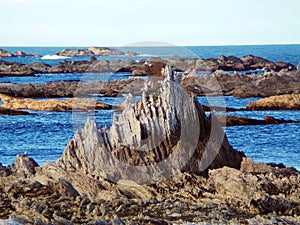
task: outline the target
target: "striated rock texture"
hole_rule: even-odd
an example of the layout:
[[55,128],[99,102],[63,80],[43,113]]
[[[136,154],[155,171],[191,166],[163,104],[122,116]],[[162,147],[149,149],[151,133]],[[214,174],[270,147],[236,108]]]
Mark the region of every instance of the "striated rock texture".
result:
[[242,158],[244,154],[232,149],[223,131],[214,116],[206,117],[201,106],[193,97],[177,85],[168,66],[164,71],[169,78],[155,95],[144,96],[140,102],[135,102],[129,97],[123,112],[115,117],[111,128],[99,129],[94,121],[88,120],[83,130],[75,134],[74,138],[70,140],[61,158],[54,163],[45,163],[42,168],[31,158],[26,155],[18,155],[15,164],[11,166],[0,165],[0,219],[10,219],[21,224],[173,224],[217,223],[226,224],[296,224],[300,222],[300,173],[294,169],[275,164],[270,165],[254,163],[251,159]]
[[207,118],[201,106],[193,95],[191,96],[175,82],[170,68],[166,67],[164,71],[169,77],[155,95],[143,95],[142,100],[136,103],[131,97],[127,97],[125,109],[120,115],[115,115],[110,129],[105,128],[99,129],[94,121],[89,120],[82,132],[78,132],[68,145],[58,163],[67,170],[76,168],[88,173],[116,181],[123,180],[133,180],[140,183],[154,183],[179,171],[184,172],[188,171],[198,174],[204,173],[207,168],[218,168],[224,166],[239,168],[243,154],[232,149],[220,125],[214,117]]
[[273,96],[266,98],[261,99],[256,102],[251,102],[247,105],[247,109],[250,110],[300,110],[300,94],[286,94],[288,95],[283,95]]
[[6,95],[0,94],[0,98],[3,103],[1,106],[2,109],[13,110],[18,110],[22,109],[42,111],[66,111],[75,110],[86,111],[98,109],[110,109],[113,108],[109,105],[104,103],[93,101],[88,99],[80,98],[73,98],[65,100],[50,99],[46,100],[40,100],[25,98],[16,98]]

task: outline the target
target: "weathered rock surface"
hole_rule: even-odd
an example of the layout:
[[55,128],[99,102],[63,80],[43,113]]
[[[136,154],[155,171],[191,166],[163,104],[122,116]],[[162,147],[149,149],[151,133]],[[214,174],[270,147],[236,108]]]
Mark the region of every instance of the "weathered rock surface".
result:
[[295,77],[296,71],[289,72],[267,73],[259,75],[257,74],[239,74],[237,73],[232,75],[227,73],[223,71],[217,71],[210,75],[205,75],[199,74],[191,76],[188,76],[181,81],[181,85],[186,89],[198,95],[227,95],[234,96],[239,98],[252,97],[268,97],[273,95],[294,94],[300,94],[299,82],[300,84],[300,77]]
[[91,47],[87,49],[65,49],[58,53],[56,55],[69,57],[82,56],[113,56],[124,55],[128,55],[132,56],[137,54],[136,53],[130,52],[126,53],[119,50],[109,48],[105,47]]
[[2,109],[13,110],[17,111],[21,109],[41,111],[68,111],[73,110],[86,111],[98,109],[110,109],[113,107],[109,105],[104,103],[82,98],[73,98],[65,100],[51,99],[43,100],[39,100],[27,98],[17,98],[1,94],[0,93],[0,98],[3,103],[1,106]]
[[30,113],[25,111],[13,110],[5,108],[4,108],[0,106],[0,115],[8,115],[12,116],[19,115],[30,115]]
[[253,119],[245,117],[231,116],[222,114],[218,114],[220,115],[217,115],[218,120],[223,124],[226,124],[226,126],[237,126],[256,125],[263,125],[276,124],[295,123],[299,123],[300,121],[287,120],[281,119],[277,119],[273,117],[269,116],[265,116],[264,119],[264,120]]
[[37,58],[42,56],[38,54],[33,54],[27,53],[20,51],[16,51],[15,56],[22,57],[36,57]]
[[[102,72],[131,72],[135,75],[161,76],[161,69],[168,63],[172,65],[176,71],[180,71],[183,72],[189,69],[193,68],[197,71],[206,71],[213,72],[218,70],[231,71],[243,71],[261,69],[278,72],[279,71],[296,71],[296,67],[292,64],[281,62],[271,62],[265,59],[258,57],[249,55],[239,59],[233,56],[226,57],[222,56],[216,59],[212,59],[182,58],[176,57],[164,59],[158,58],[152,58],[145,60],[141,60],[137,62],[131,59],[123,61],[119,60],[117,61],[97,60],[94,56],[119,55],[127,54],[117,50],[105,48],[92,47],[88,49],[80,49],[70,50],[66,49],[61,52],[56,54],[67,57],[80,56],[92,56],[90,61],[83,60],[81,61],[67,61],[61,62],[56,65],[52,66],[47,65],[48,69],[46,70],[39,70],[37,66],[34,70],[33,65],[29,64],[25,65],[17,63],[12,63],[1,61],[0,66],[0,75],[11,76],[19,76],[32,75],[40,73],[73,73]],[[18,52],[18,55],[25,56],[32,56],[34,55]],[[24,67],[31,72],[24,73]],[[129,52],[128,55],[133,55],[134,53]],[[3,53],[4,55],[9,53]]]
[[0,57],[13,57],[15,56],[11,53],[5,50],[1,49],[0,50]]
[[227,167],[210,170],[208,178],[190,173],[178,173],[172,177],[153,185],[139,185],[133,182],[126,181],[118,183],[113,183],[102,178],[83,174],[75,170],[67,172],[54,163],[47,163],[41,168],[31,159],[26,156],[18,156],[14,167],[0,166],[1,177],[0,184],[0,218],[5,219],[9,217],[20,224],[110,224],[115,222],[142,224],[197,223],[204,222],[208,223],[237,224],[299,224],[300,206],[299,196],[300,192],[299,181],[300,177],[299,172],[291,168],[272,167],[262,163],[256,164],[250,159],[244,159],[239,170]]
[[[288,95],[283,95],[273,96],[266,98],[261,99],[256,102],[251,102],[247,105],[247,109],[250,110],[300,110],[300,94],[286,94]],[[300,90],[300,85],[299,88]]]
[[[65,149],[63,155],[54,163],[45,163],[42,168],[32,159],[26,155],[18,155],[14,166],[0,166],[0,218],[13,220],[21,224],[124,224],[128,223],[141,224],[199,223],[203,222],[228,224],[279,223],[298,224],[300,214],[300,173],[294,169],[276,165],[255,164],[251,159],[242,159],[244,154],[232,149],[223,131],[213,115],[207,118],[201,106],[191,95],[169,80],[164,83],[158,93],[149,96],[144,95],[140,102],[135,102],[129,97],[124,111],[114,118],[112,127],[99,129],[94,121],[88,120],[83,130],[76,133]],[[167,67],[163,72],[171,72]],[[174,76],[170,73],[167,77],[171,78]],[[172,157],[178,153],[178,157]]]
[[36,73],[34,69],[29,65],[22,64],[9,62],[2,60],[0,60],[0,77],[5,76],[32,76]]
[[27,53],[20,51],[16,51],[15,54],[13,54],[5,50],[1,49],[0,50],[0,57],[41,57],[41,55],[37,54],[33,54]]
[[[211,75],[198,74],[192,77],[184,78],[180,81],[183,88],[200,96],[219,95],[242,97],[268,97],[274,95],[291,93],[298,94],[300,93],[299,85],[300,81],[300,77],[295,76],[296,71],[275,73],[270,76],[270,74],[261,75],[251,74],[246,75],[238,74],[231,75],[224,72],[217,71]],[[93,94],[102,94],[102,95],[115,97],[123,93],[127,93],[131,92],[132,94],[141,95],[144,88],[144,79],[133,79],[123,80],[108,82],[99,82],[87,83],[74,81],[42,84],[22,84],[0,83],[0,93],[1,93],[13,96],[26,97],[74,97],[78,91],[78,96]],[[161,82],[163,80],[163,76],[152,76],[148,78],[151,83],[152,84],[148,87],[153,89],[157,88],[157,82]],[[35,63],[33,68],[45,71],[49,71],[49,67],[47,65]]]
[[0,93],[16,97],[35,98],[44,98],[67,97],[78,97],[94,95],[99,95],[110,96],[115,97],[119,95],[131,93],[135,95],[141,95],[142,91],[145,86],[144,79],[129,79],[127,80],[119,80],[108,82],[82,82],[70,81],[72,82],[63,81],[56,83],[52,82],[45,84],[22,84],[0,83]]

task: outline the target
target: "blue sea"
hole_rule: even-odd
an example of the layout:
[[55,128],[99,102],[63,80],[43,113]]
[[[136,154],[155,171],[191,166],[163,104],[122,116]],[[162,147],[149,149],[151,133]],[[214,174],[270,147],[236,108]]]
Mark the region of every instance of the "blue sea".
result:
[[[69,139],[73,137],[76,130],[81,129],[88,117],[94,118],[100,127],[111,125],[114,111],[108,110],[104,111],[100,110],[92,113],[75,112],[50,112],[32,111],[30,116],[0,116],[0,163],[5,164],[13,164],[16,154],[21,154],[26,151],[41,165],[47,161],[54,161],[60,157]],[[294,124],[266,125],[228,127],[224,128],[231,144],[234,148],[244,152],[248,157],[252,157],[257,162],[268,162],[283,163],[287,166],[292,166],[300,170],[300,123]],[[221,55],[227,56],[232,55],[239,57],[250,54],[260,56],[270,60],[287,62],[297,65],[300,61],[300,45],[258,45],[256,46],[197,46],[181,47],[177,46],[165,47],[117,47],[121,50],[138,52],[137,56],[132,57],[124,56],[98,57],[98,59],[113,60],[125,60],[129,58],[135,60],[146,59],[152,57],[160,57],[164,58],[176,56],[187,57],[215,58]],[[25,83],[38,83],[57,82],[64,80],[106,81],[120,79],[128,79],[132,75],[128,73],[119,73],[115,74],[107,73],[91,74],[41,74],[31,77],[0,77],[0,82]],[[227,113],[231,115],[245,116],[250,118],[261,119],[266,115],[287,119],[300,120],[300,111],[239,111]],[[199,101],[204,104],[219,105],[220,98],[227,107],[244,108],[251,101],[255,101],[260,98],[249,98],[241,99],[230,97],[199,97]],[[19,50],[29,53],[33,53],[43,55],[54,55],[65,47],[0,47],[14,53]],[[52,65],[68,60],[89,60],[89,57],[75,57],[67,59],[60,59],[52,60],[32,57],[20,58],[0,58],[9,61],[23,63],[43,62]],[[94,99],[114,105],[118,105],[124,100],[125,96],[115,98],[99,96]]]

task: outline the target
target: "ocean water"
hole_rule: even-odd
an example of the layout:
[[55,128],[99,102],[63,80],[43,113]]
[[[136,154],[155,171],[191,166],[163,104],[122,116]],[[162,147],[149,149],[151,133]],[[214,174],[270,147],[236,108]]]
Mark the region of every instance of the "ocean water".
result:
[[[41,164],[47,161],[54,161],[60,157],[69,139],[73,137],[75,131],[82,128],[88,117],[95,119],[99,127],[110,126],[114,112],[110,110],[104,111],[100,110],[92,113],[66,112],[49,112],[31,111],[32,115],[26,116],[0,116],[0,163],[5,164],[13,164],[16,154],[21,154],[26,151]],[[293,166],[300,170],[300,123],[294,124],[268,125],[228,127],[224,128],[231,144],[234,148],[245,152],[248,157],[260,162],[270,162],[283,163],[288,166]],[[204,58],[217,57],[221,55],[234,55],[239,57],[250,54],[260,56],[275,61],[283,61],[292,63],[296,65],[300,62],[300,45],[267,45],[265,46],[220,46],[164,47],[120,47],[121,50],[138,52],[139,56],[131,57],[124,56],[118,57],[98,57],[99,59],[118,60],[125,60],[129,58],[136,60],[157,56],[162,57],[171,57],[175,55],[183,57],[200,57]],[[0,77],[0,82],[27,83],[36,83],[57,82],[64,80],[81,80],[92,81],[101,80],[105,81],[119,79],[127,79],[132,74],[124,73],[115,74],[105,73],[97,74],[41,74],[31,77]],[[255,101],[260,98],[250,98],[240,99],[228,96],[221,97],[198,97],[200,103],[238,108],[244,108],[251,101]],[[266,115],[287,119],[300,120],[300,111],[241,111],[237,112],[228,112],[229,115],[245,116],[250,118],[261,119]],[[51,55],[62,50],[64,47],[0,47],[13,52],[20,50],[29,53],[37,53],[43,55]],[[65,60],[89,60],[89,57],[76,57],[71,59],[51,60],[44,60],[40,58],[29,57],[25,58],[2,58],[10,61],[24,63],[44,62],[52,65]],[[98,97],[96,99],[116,106],[125,100],[125,96],[120,98]]]

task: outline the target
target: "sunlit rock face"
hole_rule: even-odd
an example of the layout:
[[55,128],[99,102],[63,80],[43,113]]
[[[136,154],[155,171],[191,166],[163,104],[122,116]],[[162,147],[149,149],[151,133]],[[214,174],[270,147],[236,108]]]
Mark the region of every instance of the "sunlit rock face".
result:
[[181,88],[170,66],[167,65],[162,71],[166,79],[162,82],[161,87],[155,94],[146,95],[144,92],[141,101],[135,102],[131,96],[127,98],[123,112],[119,115],[115,115],[110,129],[106,128],[99,129],[93,120],[88,120],[82,131],[76,133],[75,137],[70,141],[58,163],[67,170],[80,170],[86,173],[104,177],[115,182],[122,180],[133,180],[138,183],[154,183],[180,172],[188,171],[198,174],[205,174],[208,168],[219,168],[225,166],[239,168],[244,154],[234,150],[229,144],[227,138],[217,120],[214,116],[206,117],[203,109],[194,96]]

